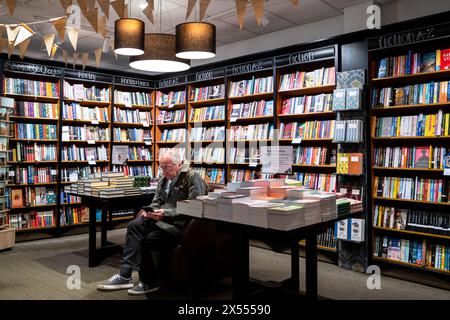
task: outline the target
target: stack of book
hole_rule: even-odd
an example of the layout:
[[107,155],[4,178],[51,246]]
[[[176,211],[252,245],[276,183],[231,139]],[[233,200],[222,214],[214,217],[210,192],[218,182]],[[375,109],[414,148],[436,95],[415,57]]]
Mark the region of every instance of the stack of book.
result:
[[293,204],[291,205],[274,207],[268,210],[267,227],[272,229],[279,230],[286,230],[284,231],[295,229],[301,227],[305,225],[305,216],[306,210],[304,206],[299,204]]
[[200,218],[204,216],[204,212],[203,208],[205,203],[201,200],[196,199],[192,199],[190,200],[186,200],[178,201],[177,204],[177,212],[182,214]]
[[300,199],[294,201],[288,202],[293,204],[294,205],[300,205],[304,208],[304,212],[302,217],[301,218],[301,224],[298,226],[306,226],[316,224],[321,222],[322,220],[322,211],[321,202],[320,200],[304,199]]
[[337,218],[337,214],[336,201],[337,197],[336,194],[330,193],[320,193],[322,194],[316,193],[310,193],[312,194],[308,194],[303,198],[307,199],[320,200],[321,206],[322,217],[322,221],[328,221]]
[[337,199],[336,202],[337,214],[338,216],[342,216],[350,213],[350,201],[344,198],[340,198],[342,199]]
[[217,215],[216,219],[226,221],[233,222],[233,205],[240,202],[250,200],[250,197],[243,194],[239,194],[231,192],[227,193],[224,193],[216,199],[217,203]]
[[283,206],[283,204],[279,203],[264,202],[262,203],[254,203],[249,205],[248,214],[248,224],[251,225],[265,228],[269,228],[268,218],[270,209]]

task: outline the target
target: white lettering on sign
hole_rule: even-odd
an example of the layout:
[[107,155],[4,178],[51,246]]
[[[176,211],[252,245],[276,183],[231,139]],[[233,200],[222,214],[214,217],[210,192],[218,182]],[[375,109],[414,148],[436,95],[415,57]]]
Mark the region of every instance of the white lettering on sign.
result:
[[296,53],[298,54],[289,55],[289,64],[297,64],[310,61],[315,59],[315,57],[314,52],[310,51],[311,52]]
[[422,30],[406,32],[405,33],[393,34],[385,36],[381,36],[378,41],[379,45],[379,48],[385,48],[389,47],[409,44],[426,40],[433,39],[435,35],[434,32],[434,28],[430,27]]
[[257,61],[259,62],[255,62],[241,65],[236,65],[232,67],[232,74],[236,74],[248,72],[252,72],[254,71],[263,69],[263,61]]
[[197,81],[202,80],[208,80],[213,78],[213,72],[211,71],[206,71],[208,72],[204,72],[198,73],[196,75],[196,79]]
[[94,80],[95,82],[96,78],[96,75],[92,73],[87,72],[83,72],[79,71],[77,75],[79,77],[77,78],[83,79]]

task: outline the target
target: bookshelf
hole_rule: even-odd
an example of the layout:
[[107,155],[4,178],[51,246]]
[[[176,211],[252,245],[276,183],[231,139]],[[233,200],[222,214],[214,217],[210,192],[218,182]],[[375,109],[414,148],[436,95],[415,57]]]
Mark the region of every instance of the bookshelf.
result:
[[188,112],[187,114],[189,143],[187,152],[192,168],[198,171],[205,181],[209,184],[224,185],[226,181],[225,146],[226,129],[225,122],[226,117],[225,96],[226,92],[225,77],[225,69],[221,68],[204,72],[188,75],[187,79],[189,83],[188,88]]
[[147,80],[115,76],[113,88],[113,108],[112,112],[113,123],[112,127],[113,133],[113,138],[111,154],[112,170],[123,172],[127,175],[135,176],[138,175],[154,176],[154,155],[153,151],[154,123],[154,82]]
[[[444,69],[444,62],[440,55],[449,51],[449,46],[441,39],[415,40],[408,44],[395,46],[381,46],[378,38],[371,38],[369,42],[370,91],[371,153],[372,218],[371,225],[371,258],[374,262],[402,270],[421,271],[420,282],[429,277],[446,277],[447,281],[449,273],[445,262],[449,255],[450,235],[447,229],[449,218],[449,180],[444,169],[444,164],[449,154],[448,148],[450,112],[448,108],[450,101],[448,94],[450,71]],[[395,37],[406,33],[415,34],[418,30],[396,32]],[[443,25],[437,25],[432,31],[438,33],[443,30]],[[449,38],[449,33],[445,32],[442,37]]]

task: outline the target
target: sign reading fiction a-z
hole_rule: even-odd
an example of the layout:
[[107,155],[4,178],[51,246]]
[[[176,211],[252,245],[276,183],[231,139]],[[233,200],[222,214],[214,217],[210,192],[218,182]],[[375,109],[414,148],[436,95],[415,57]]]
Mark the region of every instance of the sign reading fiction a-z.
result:
[[154,84],[153,81],[141,79],[131,78],[116,76],[115,77],[115,84],[129,86],[145,88],[150,89],[154,88]]
[[322,48],[308,51],[304,51],[286,55],[276,57],[276,66],[284,66],[293,65],[311,62],[317,60],[330,59],[335,57],[335,47],[328,47],[326,48]]
[[199,72],[194,74],[188,75],[188,82],[190,83],[192,82],[205,81],[224,77],[225,73],[225,69],[223,68],[218,68],[220,69],[206,70],[208,71]]
[[406,45],[423,42],[446,37],[450,37],[450,23],[444,24],[431,26],[400,32],[380,36],[378,37],[368,39],[368,46],[369,50],[377,50]]
[[21,72],[31,74],[50,76],[58,77],[62,75],[63,69],[61,68],[51,67],[43,65],[25,63],[19,62],[9,61],[5,61],[4,66],[4,71],[17,72]]
[[173,87],[171,86],[181,85],[186,83],[186,77],[184,76],[180,76],[182,77],[178,77],[160,80],[158,82],[158,87],[159,89],[164,88]]
[[85,81],[89,81],[104,82],[111,83],[112,81],[112,76],[97,73],[81,71],[82,70],[65,70],[65,77],[68,78],[76,79]]
[[226,67],[226,74],[229,75],[235,75],[249,73],[258,71],[262,70],[271,69],[273,66],[273,59],[264,59],[266,60],[261,60],[248,63],[240,64],[238,64]]

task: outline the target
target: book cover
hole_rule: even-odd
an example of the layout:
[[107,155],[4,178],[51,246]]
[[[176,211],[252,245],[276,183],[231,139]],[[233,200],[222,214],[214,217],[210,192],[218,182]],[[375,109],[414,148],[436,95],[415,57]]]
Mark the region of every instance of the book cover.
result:
[[24,207],[23,189],[11,189],[11,207],[14,208],[20,208]]
[[350,88],[346,89],[346,109],[349,110],[359,110],[361,107],[361,93],[362,93],[361,89],[357,88]]
[[430,154],[430,152],[429,147],[421,147],[417,146],[415,152],[415,157],[414,168],[429,168]]
[[426,53],[422,55],[422,59],[421,72],[431,72],[436,70],[436,53],[435,51],[433,52]]
[[403,87],[399,88],[396,88],[394,89],[395,93],[395,105],[398,106],[407,104],[406,99],[406,95],[405,88]]
[[336,173],[341,174],[348,174],[349,172],[349,153],[338,153],[337,158],[338,159],[337,164]]
[[354,69],[356,70],[345,71],[336,73],[337,82],[336,87],[338,89],[354,88],[358,88],[363,89],[365,82],[365,70],[363,69]]
[[387,76],[387,70],[388,58],[385,58],[380,60],[378,71],[378,78],[383,78]]
[[333,111],[342,110],[344,110],[346,105],[346,90],[344,89],[335,89],[333,92]]
[[450,69],[450,47],[449,49],[441,50],[440,54],[440,58],[441,70],[446,70]]
[[36,200],[36,205],[42,205],[47,204],[47,197],[46,193],[47,193],[46,187],[37,187],[35,188]]
[[362,174],[363,160],[363,154],[361,153],[350,153],[349,155],[348,170],[348,174],[356,175],[360,175]]

